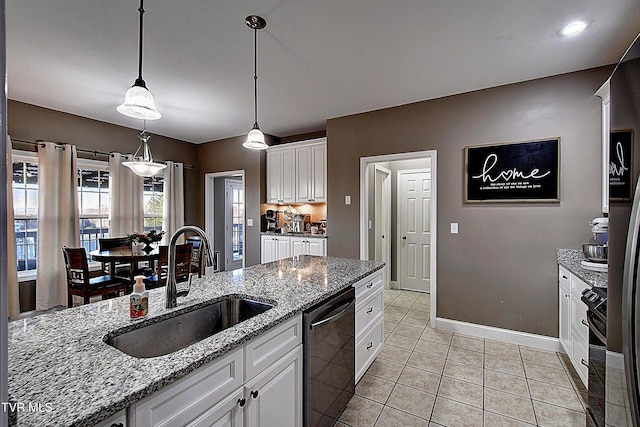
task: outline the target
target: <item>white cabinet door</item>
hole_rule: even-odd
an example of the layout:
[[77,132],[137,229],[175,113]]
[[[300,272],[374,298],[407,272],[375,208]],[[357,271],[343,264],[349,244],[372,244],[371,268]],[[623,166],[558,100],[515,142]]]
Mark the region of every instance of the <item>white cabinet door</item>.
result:
[[190,427],[242,427],[244,422],[244,416],[243,408],[246,404],[246,399],[243,395],[244,390],[241,388],[234,393],[230,395],[188,425]]
[[570,315],[571,311],[571,295],[569,289],[560,282],[559,287],[559,340],[567,355],[571,356],[572,352],[571,343],[571,319]]
[[321,238],[309,238],[308,241],[308,247],[307,254],[309,255],[322,256],[326,256],[326,243],[325,239]]
[[295,179],[296,175],[295,156],[295,150],[282,150],[282,203],[295,203]]
[[267,236],[261,236],[261,263],[266,263],[271,262],[277,260],[276,255],[277,257],[277,240],[271,237]]
[[275,204],[290,203],[295,203],[295,149],[287,149],[285,150],[276,150],[267,152],[267,202]]
[[302,344],[297,347],[245,385],[244,395],[247,400],[244,410],[245,426],[251,427],[292,426],[302,426]]
[[326,202],[326,143],[311,146],[311,156],[312,168],[311,181],[313,185],[311,196],[312,202]]
[[326,242],[324,238],[291,237],[291,256],[308,255],[322,256],[326,256]]
[[295,149],[296,163],[296,199],[298,202],[305,203],[312,201],[313,185],[312,181],[313,177],[313,171],[312,154],[311,147],[304,147]]
[[290,238],[286,237],[276,237],[277,255],[277,260],[288,258],[291,256],[290,242]]
[[305,255],[307,252],[307,247],[306,240],[303,238],[292,237],[291,240],[291,256],[296,257],[294,256]]

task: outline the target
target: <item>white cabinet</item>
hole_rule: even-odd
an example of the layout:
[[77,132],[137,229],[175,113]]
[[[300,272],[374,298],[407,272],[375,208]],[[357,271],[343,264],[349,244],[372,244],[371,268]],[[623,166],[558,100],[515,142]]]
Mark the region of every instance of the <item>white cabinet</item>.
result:
[[326,256],[326,239],[322,238],[300,237],[290,237],[291,245],[291,256],[305,255]]
[[278,146],[267,149],[267,203],[277,204],[294,203],[313,203],[326,202],[326,137],[312,140]]
[[291,257],[290,238],[286,236],[279,236],[263,235],[261,238],[261,263],[266,263]]
[[586,387],[588,380],[588,339],[589,333],[586,315],[587,311],[587,306],[581,300],[582,292],[590,286],[588,285],[567,270],[563,267],[559,265],[558,270],[559,292],[559,340],[564,350],[569,357],[574,367]]
[[302,426],[302,318],[298,315],[267,331],[226,355],[204,366],[153,394],[133,404],[129,409],[129,426],[135,427],[186,426],[247,426],[251,427],[283,425]]
[[295,203],[295,179],[296,175],[295,156],[295,151],[288,149],[275,149],[267,152],[267,202],[275,204],[290,203]]
[[126,408],[97,424],[93,427],[127,427]]
[[383,270],[380,270],[359,281],[354,285],[356,294],[356,320],[355,325],[356,367],[356,383],[358,382],[372,363],[382,347],[384,340],[384,322]]

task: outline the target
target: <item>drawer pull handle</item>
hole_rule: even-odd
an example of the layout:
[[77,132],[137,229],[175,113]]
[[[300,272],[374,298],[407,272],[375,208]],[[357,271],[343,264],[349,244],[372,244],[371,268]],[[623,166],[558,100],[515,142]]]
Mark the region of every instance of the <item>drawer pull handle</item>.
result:
[[246,403],[246,399],[244,398],[240,398],[242,399],[238,399],[238,406],[242,407],[245,406]]
[[372,313],[374,309],[372,308],[374,307],[370,307],[366,312],[368,314]]
[[581,319],[581,323],[586,326],[589,327],[588,321],[587,323],[584,319]]
[[565,297],[568,298],[570,297],[570,294],[565,294]]
[[259,393],[258,389],[250,392],[252,398],[257,398],[257,397]]
[[371,342],[367,345],[366,349],[369,350],[373,347],[373,342]]
[[566,280],[567,278],[568,280],[568,277],[564,275],[562,275],[562,278]]
[[373,283],[369,283],[366,287],[370,289],[373,285]]
[[110,427],[124,427],[123,423],[112,423]]
[[588,368],[589,366],[587,362],[586,363],[584,359],[581,359],[581,364]]

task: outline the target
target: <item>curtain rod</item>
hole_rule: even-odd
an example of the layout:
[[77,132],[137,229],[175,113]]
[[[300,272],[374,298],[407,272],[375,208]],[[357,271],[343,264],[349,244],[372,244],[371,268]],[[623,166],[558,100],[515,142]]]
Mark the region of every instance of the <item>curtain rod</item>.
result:
[[[37,146],[46,142],[53,142],[58,145],[65,145],[65,143],[54,141],[30,141],[12,138],[11,137],[11,141],[21,143],[33,145]],[[95,150],[91,150],[79,148],[75,147],[77,152],[85,153],[94,155],[95,158],[100,155],[105,156],[110,156],[112,153]],[[184,164],[183,167],[186,169],[193,169],[194,167],[188,164]]]

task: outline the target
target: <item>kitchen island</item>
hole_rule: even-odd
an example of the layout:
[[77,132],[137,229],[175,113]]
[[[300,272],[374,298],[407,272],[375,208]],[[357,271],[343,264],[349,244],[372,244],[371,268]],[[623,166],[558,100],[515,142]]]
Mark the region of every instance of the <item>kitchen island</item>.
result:
[[[164,287],[150,291],[150,313],[147,319],[130,321],[128,297],[123,297],[9,323],[9,392],[23,408],[18,414],[18,426],[55,425],[91,426],[103,420],[237,348],[244,343],[348,287],[383,267],[384,263],[336,258],[302,256],[228,272],[222,272],[195,280],[188,296],[180,299],[178,308],[164,309]],[[129,356],[105,343],[103,337],[137,328],[142,323],[154,323],[200,307],[232,295],[274,304],[272,309],[176,352],[164,356],[142,359]]]

